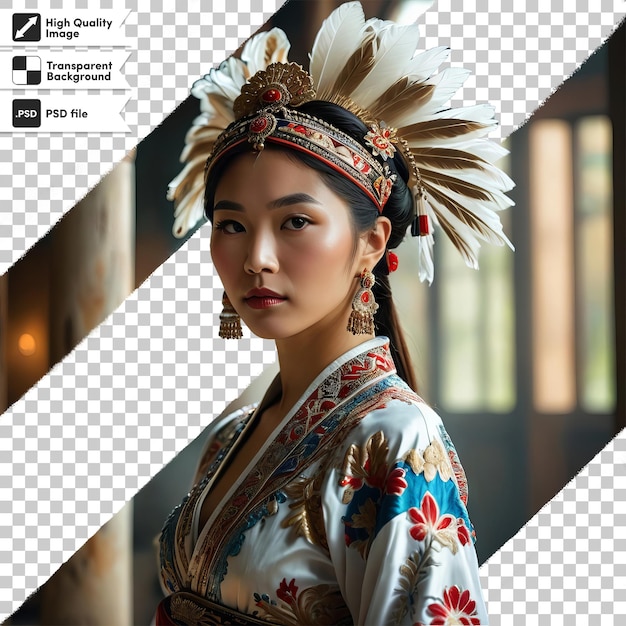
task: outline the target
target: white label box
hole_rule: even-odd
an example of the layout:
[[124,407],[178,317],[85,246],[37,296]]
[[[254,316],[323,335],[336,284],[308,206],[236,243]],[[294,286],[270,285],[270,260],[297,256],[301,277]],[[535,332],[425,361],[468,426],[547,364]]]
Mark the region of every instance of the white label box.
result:
[[0,90],[11,89],[48,89],[52,90],[121,89],[126,90],[130,88],[121,70],[131,53],[126,50],[101,51],[97,50],[76,51],[70,50],[57,51],[47,50],[30,51],[0,50]]
[[131,132],[120,113],[130,99],[127,95],[99,94],[89,94],[85,93],[15,96],[9,92],[1,92],[0,97],[0,132],[18,133],[23,132],[44,134],[49,133],[126,133]]
[[14,50],[24,47],[28,48],[53,47],[129,47],[123,24],[130,13],[129,9],[104,9],[88,10],[66,9],[50,9],[42,7],[31,11],[20,9],[11,10],[5,9],[0,10],[0,47],[9,47]]

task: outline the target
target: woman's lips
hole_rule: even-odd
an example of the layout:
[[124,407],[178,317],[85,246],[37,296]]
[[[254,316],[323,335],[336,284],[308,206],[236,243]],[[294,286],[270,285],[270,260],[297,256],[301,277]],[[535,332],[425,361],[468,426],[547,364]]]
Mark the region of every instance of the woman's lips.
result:
[[287,299],[283,298],[271,297],[267,296],[263,297],[255,296],[248,298],[247,297],[245,301],[247,305],[254,309],[263,309],[272,307],[277,305],[285,301]]
[[278,305],[286,300],[286,298],[277,293],[265,288],[254,288],[245,294],[244,299],[247,305],[254,309],[266,309]]

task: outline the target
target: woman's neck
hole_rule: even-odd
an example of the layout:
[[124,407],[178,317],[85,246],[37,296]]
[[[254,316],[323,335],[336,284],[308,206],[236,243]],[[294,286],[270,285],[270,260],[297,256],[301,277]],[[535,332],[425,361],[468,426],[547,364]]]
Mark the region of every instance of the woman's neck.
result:
[[344,328],[335,324],[328,328],[310,329],[293,337],[276,341],[280,370],[279,374],[281,382],[282,394],[274,408],[284,415],[295,404],[311,383],[330,363],[351,349],[373,338],[373,335],[353,335]]

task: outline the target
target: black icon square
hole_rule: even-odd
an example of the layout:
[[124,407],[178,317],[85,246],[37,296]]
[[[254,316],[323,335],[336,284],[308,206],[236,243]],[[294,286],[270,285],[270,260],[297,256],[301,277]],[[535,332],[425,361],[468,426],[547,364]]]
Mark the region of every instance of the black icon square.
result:
[[13,56],[12,77],[13,83],[17,85],[37,85],[41,83],[42,74],[41,67],[41,59],[36,56],[21,56]]
[[38,13],[15,13],[13,16],[13,30],[12,28],[13,40],[16,42],[24,42],[41,41],[41,15]]
[[18,100],[13,100],[13,127],[20,128],[24,128],[41,127],[41,102],[37,99],[20,99]]

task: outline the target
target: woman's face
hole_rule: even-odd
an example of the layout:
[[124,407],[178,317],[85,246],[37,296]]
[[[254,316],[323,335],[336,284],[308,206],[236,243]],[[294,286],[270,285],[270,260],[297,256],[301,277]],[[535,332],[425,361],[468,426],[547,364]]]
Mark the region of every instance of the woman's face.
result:
[[257,335],[264,338],[283,339],[311,330],[317,333],[325,326],[346,325],[352,300],[362,270],[364,239],[358,238],[356,255],[350,210],[345,201],[326,186],[317,172],[290,158],[283,152],[269,149],[259,154],[247,153],[238,156],[227,168],[216,188],[211,239],[212,259],[231,302],[248,327]]

